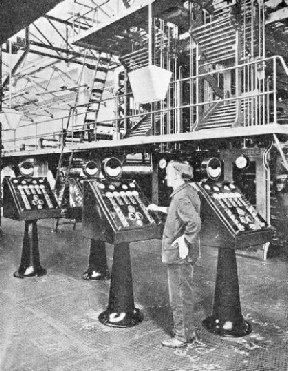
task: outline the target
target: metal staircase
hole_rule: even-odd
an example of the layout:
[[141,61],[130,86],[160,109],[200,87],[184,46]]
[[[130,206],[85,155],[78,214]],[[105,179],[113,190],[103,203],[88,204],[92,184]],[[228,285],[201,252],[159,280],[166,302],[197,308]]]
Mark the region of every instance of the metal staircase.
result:
[[230,102],[225,104],[223,101],[219,101],[219,103],[205,116],[201,119],[198,125],[198,130],[205,129],[219,128],[228,127],[232,127],[236,120],[236,105],[235,101]]
[[156,113],[152,115],[153,114],[149,113],[144,116],[130,128],[127,132],[125,136],[126,138],[131,137],[142,136],[146,136],[153,135],[153,127],[157,126],[161,119],[165,114],[160,112],[156,112]]
[[239,102],[240,108],[238,113],[237,106],[237,100],[223,101],[219,101],[201,118],[197,127],[198,130],[206,129],[225,128],[229,128],[237,126],[248,126],[254,124],[256,110],[262,110],[261,106],[256,104],[255,98],[246,97]]
[[[255,41],[257,33],[257,22],[254,22],[255,14],[253,14],[254,9],[250,1],[244,0],[240,0],[232,5],[217,8],[205,24],[199,25],[199,21],[193,22],[190,31],[191,36],[197,46],[198,61],[196,75],[200,75],[209,85],[215,95],[211,96],[214,103],[207,102],[208,110],[200,115],[198,121],[194,127],[196,130],[228,127],[232,127],[239,124],[241,117],[249,115],[249,110],[252,106],[240,99],[230,100],[223,100],[228,97],[233,99],[234,96],[239,98],[244,93],[246,94],[251,89],[255,89],[251,83],[241,83],[241,75],[245,68],[230,70],[235,66],[247,62],[248,58],[253,58],[255,54],[257,57],[260,49]],[[221,69],[229,67],[228,74],[234,73],[235,78],[235,82],[231,83],[230,90],[220,85],[217,76],[217,67]],[[215,102],[215,96],[219,99],[219,102]],[[201,90],[197,93],[201,96]]]
[[199,47],[199,53],[202,57],[202,65],[204,66],[208,64],[224,63],[230,60],[235,58],[235,48],[236,38],[235,29],[231,21],[230,15],[228,14],[223,17],[216,19],[209,23],[200,26],[196,28],[192,28],[191,33],[192,37],[196,43]]
[[[141,48],[136,49],[132,52],[122,56],[119,59],[122,65],[126,68],[128,72],[148,65],[149,58],[148,53],[148,45],[147,34],[142,32],[141,35],[142,40],[141,44]],[[155,34],[154,45],[155,53],[154,64],[158,65],[160,64],[159,57],[156,51],[163,50],[167,47],[169,42],[168,37],[162,30],[155,26]]]

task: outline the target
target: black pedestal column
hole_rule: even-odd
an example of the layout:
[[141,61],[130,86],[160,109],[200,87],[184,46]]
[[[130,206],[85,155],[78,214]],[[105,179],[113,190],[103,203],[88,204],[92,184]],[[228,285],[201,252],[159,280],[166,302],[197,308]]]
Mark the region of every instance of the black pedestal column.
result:
[[203,321],[203,325],[208,331],[217,335],[225,336],[240,337],[249,334],[252,330],[251,324],[244,320],[241,312],[241,308],[239,292],[239,287],[235,249],[231,248],[219,248],[218,256],[217,271],[214,302],[212,315],[207,318]]
[[107,264],[106,249],[105,242],[100,240],[93,239],[89,239],[90,243],[89,263],[88,268],[83,274],[82,277],[85,280],[101,280],[109,278],[109,272]]
[[121,243],[114,245],[113,263],[111,275],[111,282],[109,296],[109,304],[106,310],[99,315],[99,321],[105,325],[113,327],[130,327],[136,325],[144,319],[139,309],[135,308],[134,301],[132,276],[129,243]]
[[21,260],[18,270],[14,273],[14,277],[20,278],[36,276],[41,276],[46,275],[47,271],[41,267],[40,261],[40,257],[38,245],[38,239],[37,220],[31,221],[25,221],[25,228],[23,240],[23,244]]

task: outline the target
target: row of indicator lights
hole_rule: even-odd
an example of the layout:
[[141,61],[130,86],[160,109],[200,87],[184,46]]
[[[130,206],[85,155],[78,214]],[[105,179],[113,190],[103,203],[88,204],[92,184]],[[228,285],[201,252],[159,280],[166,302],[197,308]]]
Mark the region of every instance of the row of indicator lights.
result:
[[[129,182],[129,186],[126,184],[122,184],[121,186],[122,190],[126,191],[127,190],[130,188],[131,189],[135,189],[136,186],[135,183],[131,182],[130,184]],[[108,188],[110,191],[114,191],[120,187],[116,187],[114,184],[110,184],[109,183]],[[106,187],[104,183],[99,183],[97,184],[100,189],[104,190]]]
[[225,198],[233,199],[237,198],[241,198],[241,194],[238,192],[221,192],[219,193],[214,193],[213,192],[212,197],[217,199],[218,197],[218,199]]
[[34,185],[30,184],[31,185],[18,185],[18,187],[17,187],[21,194],[23,192],[27,194],[27,195],[34,194],[41,194],[46,193],[46,189],[44,185],[43,184],[39,185],[38,184]]
[[44,179],[41,178],[36,180],[37,179],[32,180],[28,180],[22,179],[13,178],[12,180],[14,184],[19,184],[17,183],[24,184],[28,184],[30,183],[35,184],[40,183],[44,183]]
[[235,185],[231,183],[232,184],[222,186],[221,184],[221,186],[217,186],[215,185],[211,186],[208,184],[204,184],[204,188],[207,190],[213,190],[217,192],[219,192],[222,187],[223,189],[228,191],[233,190],[237,189],[236,188]]

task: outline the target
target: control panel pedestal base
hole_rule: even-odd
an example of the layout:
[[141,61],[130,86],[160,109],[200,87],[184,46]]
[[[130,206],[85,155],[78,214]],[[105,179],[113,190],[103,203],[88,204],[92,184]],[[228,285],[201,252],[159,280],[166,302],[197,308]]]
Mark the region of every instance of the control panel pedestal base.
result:
[[102,280],[109,279],[109,272],[107,264],[106,250],[105,241],[98,240],[91,238],[93,239],[88,239],[90,246],[89,260],[88,269],[83,273],[82,278],[85,280]]
[[14,277],[19,278],[29,277],[36,276],[43,276],[48,272],[40,265],[40,255],[38,245],[38,239],[37,220],[30,220],[25,222],[25,228],[23,240],[23,246],[21,260],[18,270],[14,273]]
[[241,337],[249,334],[252,330],[252,326],[243,319],[241,311],[237,265],[235,250],[230,248],[219,248],[218,254],[217,271],[214,300],[212,315],[205,319],[202,323],[205,328],[211,333],[222,336]]
[[124,243],[116,244],[114,246],[113,262],[111,274],[111,282],[109,296],[109,303],[107,309],[99,315],[98,319],[103,324],[107,326],[124,328],[125,327],[131,327],[136,325],[143,320],[143,316],[141,314],[139,309],[135,308],[133,290],[133,286],[130,254],[129,247],[129,243],[125,242]]

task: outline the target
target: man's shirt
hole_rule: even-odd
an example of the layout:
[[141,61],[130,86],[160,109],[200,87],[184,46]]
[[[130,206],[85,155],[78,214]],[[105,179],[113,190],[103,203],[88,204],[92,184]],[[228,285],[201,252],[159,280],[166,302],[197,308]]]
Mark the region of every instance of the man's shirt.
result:
[[195,262],[199,256],[199,233],[201,228],[200,209],[201,203],[198,195],[196,191],[189,183],[185,183],[176,189],[171,196],[171,202],[169,207],[166,221],[163,234],[162,247],[162,259],[163,263],[180,263],[178,244],[172,244],[176,239],[184,234],[185,241],[186,241],[189,248],[189,252],[187,258],[187,262]]

